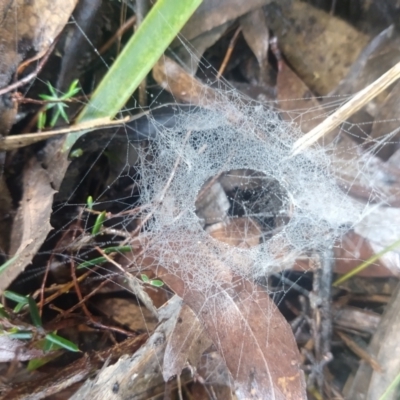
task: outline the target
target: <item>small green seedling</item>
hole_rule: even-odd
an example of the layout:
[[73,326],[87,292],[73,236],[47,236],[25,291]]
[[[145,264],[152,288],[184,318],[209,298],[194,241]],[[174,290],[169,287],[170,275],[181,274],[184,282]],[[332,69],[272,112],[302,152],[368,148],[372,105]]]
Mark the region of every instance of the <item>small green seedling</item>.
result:
[[86,204],[88,209],[91,210],[93,209],[93,198],[92,196],[88,196],[87,200],[87,204]]
[[69,156],[71,159],[78,158],[82,156],[84,152],[83,151],[81,148],[77,148],[72,151],[71,152]]
[[22,308],[28,304],[28,297],[26,296],[21,295],[12,291],[7,290],[3,292],[5,297],[6,298],[13,301],[17,303],[17,305],[13,308],[14,313],[19,313],[22,309]]
[[[109,261],[106,257],[102,256],[86,261],[85,261],[77,266],[77,270],[94,266],[100,265],[108,261]],[[108,255],[108,254],[115,253],[124,253],[133,251],[131,246],[113,246],[103,249],[103,252]]]
[[93,236],[97,235],[100,231],[101,227],[102,227],[104,222],[106,219],[106,212],[104,211],[100,213],[96,219],[95,223],[92,229],[92,236]]
[[[37,304],[31,296],[24,296],[8,290],[4,292],[4,297],[17,303],[17,305],[14,309],[14,312],[18,312],[26,305],[28,305],[31,319],[33,324],[39,333],[44,334],[43,325]],[[54,345],[67,350],[75,352],[79,352],[79,348],[72,342],[58,335],[54,332],[45,334],[45,339],[43,343],[43,350],[48,351],[53,349]],[[33,338],[33,330],[21,330],[15,327],[7,331],[2,331],[2,334],[6,334],[15,339],[28,340]]]
[[161,287],[165,284],[160,280],[156,279],[149,279],[147,275],[143,274],[141,274],[141,278],[143,282],[152,286],[157,287]]
[[44,128],[46,124],[47,116],[47,111],[50,109],[55,108],[55,111],[50,122],[50,127],[54,127],[61,116],[65,121],[67,123],[69,123],[68,117],[64,109],[69,106],[64,101],[69,100],[77,94],[80,90],[78,86],[79,82],[78,80],[74,80],[71,84],[66,93],[60,96],[50,82],[47,83],[48,91],[49,89],[50,94],[40,94],[39,97],[44,100],[49,101],[46,105],[44,110],[40,112],[38,119],[38,129],[40,130]]

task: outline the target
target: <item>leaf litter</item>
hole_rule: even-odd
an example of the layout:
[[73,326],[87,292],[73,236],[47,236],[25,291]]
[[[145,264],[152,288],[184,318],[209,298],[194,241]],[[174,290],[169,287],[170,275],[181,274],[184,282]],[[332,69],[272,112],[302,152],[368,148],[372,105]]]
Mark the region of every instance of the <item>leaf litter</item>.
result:
[[[35,157],[35,150],[21,152],[25,186],[11,185],[11,194],[21,202],[17,211],[9,249],[4,254],[17,255],[11,274],[1,276],[5,290],[33,259],[33,265],[10,286],[38,297],[41,291],[50,306],[43,307],[45,329],[59,329],[71,339],[94,337],[100,344],[85,347],[85,356],[73,362],[67,352],[56,364],[61,378],[63,371],[71,370],[71,377],[64,374],[64,383],[59,387],[42,367],[44,378],[38,382],[18,385],[10,378],[8,384],[16,386],[5,394],[7,398],[43,398],[91,376],[93,370],[101,368],[101,363],[87,365],[90,359],[105,360],[105,348],[131,334],[152,336],[131,358],[118,359],[117,345],[113,360],[106,361],[93,388],[88,380],[77,393],[96,398],[107,393],[108,398],[124,398],[133,392],[138,398],[147,398],[162,387],[162,376],[168,379],[183,369],[183,380],[174,381],[190,393],[193,378],[202,384],[209,398],[214,391],[211,376],[200,376],[195,368],[203,350],[202,363],[217,350],[221,369],[224,363],[229,370],[225,384],[238,398],[305,398],[304,368],[308,379],[308,396],[316,395],[317,391],[325,398],[339,394],[346,381],[333,381],[327,373],[336,374],[347,352],[342,343],[332,348],[334,359],[327,367],[320,362],[326,356],[328,362],[330,354],[317,354],[317,341],[331,347],[326,327],[313,323],[309,308],[314,309],[314,319],[319,306],[314,300],[322,299],[322,291],[314,293],[309,289],[310,272],[322,269],[312,251],[322,251],[324,244],[337,240],[334,271],[348,271],[350,267],[398,240],[397,230],[387,223],[397,219],[397,163],[390,161],[396,154],[395,126],[392,129],[384,120],[396,120],[395,110],[389,112],[396,96],[395,88],[329,135],[311,152],[317,180],[330,179],[330,175],[318,175],[325,163],[315,162],[324,150],[321,144],[334,154],[333,164],[340,178],[336,201],[348,214],[334,211],[331,192],[312,188],[301,201],[290,184],[286,188],[290,201],[285,197],[285,190],[273,202],[270,197],[260,199],[266,193],[265,168],[246,160],[246,151],[214,156],[215,167],[208,163],[209,170],[198,180],[214,188],[211,209],[220,210],[205,225],[195,213],[195,200],[202,187],[182,175],[207,167],[197,161],[207,154],[211,143],[203,143],[188,124],[193,121],[180,113],[180,105],[163,109],[132,124],[130,129],[101,130],[96,144],[91,143],[94,135],[84,137],[79,144],[84,148],[84,156],[71,165],[69,176],[63,179],[68,163],[62,162],[56,151]],[[215,119],[215,109],[225,109],[226,119],[214,127],[244,126],[248,135],[253,131],[262,135],[262,129],[241,119],[241,107],[228,107],[237,97],[236,87],[245,87],[258,101],[277,96],[277,107],[289,124],[296,123],[304,133],[314,127],[349,95],[364,87],[374,79],[372,76],[353,87],[354,77],[369,66],[379,35],[368,45],[373,32],[355,30],[350,23],[296,0],[274,13],[278,7],[274,1],[266,9],[265,20],[259,4],[247,2],[246,9],[232,15],[205,1],[202,11],[208,6],[216,21],[211,28],[201,24],[196,43],[210,63],[198,60],[185,40],[180,42],[199,78],[218,85],[212,89],[183,71],[175,61],[163,58],[152,73],[158,85],[172,93],[172,100],[189,104],[188,112],[200,115],[196,124],[202,124],[202,130],[215,135],[211,121]],[[120,296],[123,287],[139,296],[139,286],[128,286],[121,267],[134,275],[145,272],[151,281],[154,278],[162,279],[169,289],[144,288],[158,308],[174,291],[194,313],[178,317],[178,306],[173,306],[175,318],[159,316],[159,321],[170,321],[167,329],[162,323],[153,331],[149,314],[141,330],[136,323],[134,331],[109,315],[106,322],[90,303],[96,304],[96,296]],[[208,75],[215,60],[217,70],[222,58],[215,57],[225,48],[236,19],[251,11],[265,36],[240,35],[224,73],[226,84]],[[383,297],[368,302],[367,295],[379,295],[384,292],[376,288],[361,289],[361,302],[352,300],[352,290],[335,290],[329,298],[336,307],[357,306],[347,312],[363,313],[371,304],[380,315]],[[69,268],[98,256],[107,243],[128,242],[132,246],[132,255],[117,251],[107,256],[107,262],[73,279],[68,275]],[[396,251],[381,259],[375,266],[375,276],[398,275],[398,257]],[[395,366],[390,377],[360,385],[358,390],[380,396],[395,377]],[[366,335],[357,336],[357,326],[334,325],[340,339],[346,331],[352,343],[362,337],[364,341],[374,334],[377,326],[370,327]],[[318,49],[313,35],[327,34],[327,20],[336,30],[338,38]],[[264,263],[272,253],[274,256],[266,269],[257,267],[257,274],[245,272],[255,269],[251,255],[265,250]],[[99,236],[89,237],[96,212],[108,211]],[[277,36],[281,55],[266,45],[264,24]],[[305,218],[306,197],[320,197],[313,203],[314,218],[323,215],[317,224]],[[36,268],[47,264],[46,281],[24,283]],[[158,162],[171,167],[156,180],[154,176],[144,184],[152,187],[140,186]],[[172,101],[165,93],[150,92],[151,107]],[[267,207],[268,215],[258,205],[260,201],[278,204],[286,212],[278,214]],[[87,303],[92,312],[85,314],[86,331],[81,324],[82,316],[72,311]],[[49,221],[54,189],[62,188],[57,194],[51,218],[53,230],[42,248],[42,244],[50,229]],[[380,60],[375,79],[393,65],[393,60]],[[92,213],[83,208],[88,195],[96,195]],[[194,357],[191,342],[214,343],[208,350],[200,346]],[[304,35],[294,35],[291,40],[302,39],[302,43],[286,43],[289,28]],[[206,261],[216,269],[203,274],[197,261]],[[178,220],[187,223],[190,214],[198,223],[193,236],[194,225],[174,225]],[[179,318],[193,327],[185,337],[185,330],[179,331]],[[125,155],[111,169],[114,149]],[[154,136],[164,132],[165,139],[156,151]],[[271,186],[271,173],[276,179],[280,160],[266,175]],[[351,195],[359,201],[361,198],[368,206],[359,207],[348,201]],[[61,244],[60,233],[69,232],[71,243]],[[15,154],[10,153],[7,165],[16,165]],[[294,235],[290,227],[300,227],[303,236]],[[145,199],[158,207],[149,213]],[[332,59],[335,61],[335,73],[327,73]],[[133,12],[123,3],[120,15]],[[181,264],[172,269],[173,257],[177,255]],[[211,38],[203,34],[222,26]],[[372,134],[366,132],[363,123],[373,125]],[[186,134],[191,147],[181,147]],[[72,78],[88,79],[80,71]],[[152,371],[150,376],[135,376],[143,371]],[[362,213],[370,219],[357,224]],[[345,250],[341,243],[351,243],[351,251]],[[51,294],[62,301],[52,305]],[[318,98],[331,92],[339,97]],[[183,136],[173,134],[186,127]],[[232,150],[233,136],[226,138]],[[283,171],[290,183],[290,170]],[[316,213],[314,205],[320,201],[321,206]],[[362,153],[362,141],[369,150]],[[377,362],[385,366],[386,356]],[[280,125],[273,117],[268,123]],[[302,17],[312,13],[312,21]],[[319,287],[314,277],[314,291]],[[159,368],[164,358],[165,369]],[[245,148],[252,142],[239,144]],[[279,275],[284,263],[286,271]],[[79,228],[73,230],[71,221]],[[181,349],[178,338],[183,337]],[[167,149],[176,149],[168,155]]]

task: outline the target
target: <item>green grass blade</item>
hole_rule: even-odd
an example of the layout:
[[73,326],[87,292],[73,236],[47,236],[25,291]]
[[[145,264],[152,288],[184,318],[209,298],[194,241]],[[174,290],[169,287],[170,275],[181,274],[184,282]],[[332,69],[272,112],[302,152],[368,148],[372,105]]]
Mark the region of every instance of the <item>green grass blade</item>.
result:
[[[129,41],[95,91],[89,103],[77,118],[77,123],[103,117],[113,118],[121,109],[160,57],[199,5],[202,0],[158,0],[152,8],[139,28]],[[63,150],[67,152],[84,132],[75,132],[68,135]]]
[[50,333],[46,335],[46,339],[51,342],[67,350],[74,352],[78,352],[80,351],[77,345],[66,339],[54,333]]
[[37,307],[36,303],[33,298],[29,296],[28,298],[28,302],[29,306],[30,314],[33,324],[38,328],[40,328],[42,327],[42,323],[38,307]]
[[91,232],[92,236],[93,236],[97,235],[100,231],[101,227],[102,227],[104,222],[106,219],[106,213],[107,212],[103,211],[97,217]]
[[384,393],[383,393],[379,399],[380,400],[386,400],[394,389],[396,389],[400,384],[400,373],[399,373],[387,388]]
[[399,239],[379,252],[375,254],[367,260],[363,262],[358,266],[342,276],[336,280],[333,284],[334,288],[338,286],[352,277],[356,275],[365,269],[370,265],[372,264],[388,252],[393,250],[400,246],[400,239]]
[[102,264],[108,261],[105,257],[100,257],[90,260],[86,261],[78,265],[76,269],[79,270],[84,268],[88,268],[93,266],[97,266]]
[[9,290],[7,290],[3,292],[4,296],[4,297],[17,303],[21,303],[26,304],[28,303],[28,297]]

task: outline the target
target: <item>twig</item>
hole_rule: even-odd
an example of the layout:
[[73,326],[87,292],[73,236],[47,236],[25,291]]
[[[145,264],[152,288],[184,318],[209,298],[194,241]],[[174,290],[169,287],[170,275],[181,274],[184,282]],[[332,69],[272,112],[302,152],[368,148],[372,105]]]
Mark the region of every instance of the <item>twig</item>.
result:
[[300,153],[304,150],[309,147],[322,137],[337,127],[343,122],[373,99],[400,77],[400,62],[399,62],[382,76],[365,88],[359,92],[346,103],[323,121],[323,122],[306,134],[298,139],[293,146],[291,155],[294,156]]
[[332,324],[331,307],[331,287],[333,264],[332,266],[333,254],[332,250],[325,250],[316,256],[319,262],[318,268],[314,271],[313,286],[313,291],[310,295],[310,304],[313,311],[313,328],[315,360],[316,364],[315,366],[316,381],[321,392],[323,391],[324,381],[324,366],[332,360],[331,347]]
[[240,27],[242,26],[238,27],[233,36],[230,42],[227,50],[221,65],[217,74],[217,80],[219,80],[224,72],[229,61],[238,38],[240,31],[241,33],[242,27]]
[[112,122],[109,118],[101,118],[85,122],[65,128],[37,133],[29,133],[25,134],[8,136],[0,140],[0,151],[7,151],[16,149],[30,145],[50,138],[75,132],[86,131],[90,131],[102,128],[106,128],[125,124],[130,120],[129,116]]
[[381,367],[374,357],[373,357],[365,350],[358,345],[348,336],[344,333],[340,331],[336,331],[337,334],[351,351],[353,352],[359,357],[363,360],[367,362],[374,370],[381,373],[382,372],[382,368]]
[[182,391],[181,378],[179,373],[177,376],[177,380],[178,392],[179,400],[183,400]]
[[123,24],[107,42],[103,45],[99,51],[99,54],[103,55],[111,46],[114,42],[118,39],[131,27],[135,24],[136,20],[136,16],[134,15]]

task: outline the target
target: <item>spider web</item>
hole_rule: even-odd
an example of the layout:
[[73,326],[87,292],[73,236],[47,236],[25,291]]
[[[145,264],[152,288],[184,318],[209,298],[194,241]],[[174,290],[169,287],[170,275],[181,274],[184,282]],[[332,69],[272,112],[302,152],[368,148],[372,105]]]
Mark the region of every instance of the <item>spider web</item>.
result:
[[[184,104],[172,94],[172,101],[165,106],[162,100],[164,93],[148,92],[153,112],[122,128],[100,132],[95,151],[89,151],[71,164],[72,177],[68,175],[55,201],[52,222],[55,228],[28,274],[41,276],[46,266],[55,279],[73,262],[78,269],[99,256],[94,247],[104,250],[117,247],[117,255],[113,260],[121,269],[107,260],[93,264],[97,268],[89,282],[108,278],[121,288],[131,290],[124,282],[124,269],[136,276],[151,271],[157,276],[158,266],[183,280],[187,290],[200,290],[207,300],[206,308],[211,311],[216,307],[226,309],[226,318],[230,320],[229,304],[223,303],[215,293],[216,287],[224,293],[226,284],[233,276],[258,282],[257,290],[264,290],[281,301],[290,289],[305,291],[289,277],[277,274],[292,267],[298,259],[304,259],[338,245],[344,233],[358,225],[373,231],[382,226],[382,219],[365,219],[387,201],[388,196],[380,188],[372,154],[387,138],[380,140],[367,153],[356,150],[360,157],[352,162],[356,177],[371,188],[371,198],[363,202],[350,196],[354,175],[341,181],[343,166],[333,140],[327,147],[318,144],[295,156],[291,155],[293,144],[302,134],[296,123],[310,113],[310,109],[291,110],[292,121],[284,121],[279,114],[280,104],[255,101],[242,94],[228,82],[215,79],[216,73],[207,61],[201,60],[183,37],[181,42],[193,61],[209,78],[207,83],[217,95],[211,108],[207,88],[198,100]],[[328,114],[346,100],[346,96],[324,98],[322,114]],[[95,221],[101,211],[106,211],[106,220],[99,235],[91,235]],[[144,110],[138,106],[124,108],[123,112],[133,115]],[[76,145],[85,149],[94,137],[88,135]],[[351,133],[352,126],[344,124],[341,129]],[[88,206],[87,196],[93,196],[93,205]],[[272,276],[277,276],[277,282],[271,286]],[[168,85],[162,89],[174,93]],[[380,200],[372,204],[373,195]]]

